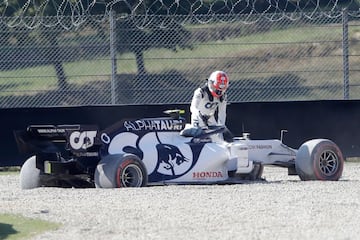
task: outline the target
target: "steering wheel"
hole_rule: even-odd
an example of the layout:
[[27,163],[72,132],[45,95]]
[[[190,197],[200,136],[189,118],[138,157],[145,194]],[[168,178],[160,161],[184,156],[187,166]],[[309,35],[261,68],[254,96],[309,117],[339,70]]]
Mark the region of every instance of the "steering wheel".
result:
[[200,139],[205,139],[212,135],[220,133],[223,133],[226,129],[226,127],[224,126],[210,126],[206,129],[203,130],[205,130],[204,133],[202,133],[198,135],[195,137],[193,138]]

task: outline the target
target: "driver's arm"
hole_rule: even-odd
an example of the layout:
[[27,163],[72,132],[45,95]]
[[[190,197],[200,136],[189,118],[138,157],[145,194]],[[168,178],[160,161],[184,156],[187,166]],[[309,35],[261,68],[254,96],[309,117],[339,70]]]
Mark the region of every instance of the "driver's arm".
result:
[[220,125],[225,126],[226,122],[226,116],[227,100],[226,96],[225,94],[224,99],[218,106],[218,125]]
[[194,91],[194,92],[190,108],[191,116],[191,122],[193,126],[198,126],[200,123],[200,118],[201,120],[200,113],[200,105],[203,95],[202,90],[199,88]]
[[190,108],[190,110],[192,114],[199,112],[200,109],[199,108],[200,103],[203,95],[201,89],[199,88],[195,90],[193,96]]

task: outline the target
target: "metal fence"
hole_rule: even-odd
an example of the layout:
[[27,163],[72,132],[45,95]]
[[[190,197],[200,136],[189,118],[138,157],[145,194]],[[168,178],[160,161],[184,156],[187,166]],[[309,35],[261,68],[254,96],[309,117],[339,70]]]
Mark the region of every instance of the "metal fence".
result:
[[330,17],[323,13],[315,14],[311,18],[299,15],[295,21],[291,15],[279,18],[265,15],[217,15],[208,20],[206,16],[153,16],[144,23],[144,17],[138,16],[127,17],[110,14],[108,19],[93,17],[80,25],[65,28],[60,26],[30,28],[20,26],[10,27],[6,25],[0,25],[0,108],[85,105],[171,103],[189,103],[194,89],[205,84],[205,80],[213,70],[224,70],[229,74],[231,83],[228,94],[229,102],[322,100],[333,99],[360,99],[360,93],[360,21],[344,11]]

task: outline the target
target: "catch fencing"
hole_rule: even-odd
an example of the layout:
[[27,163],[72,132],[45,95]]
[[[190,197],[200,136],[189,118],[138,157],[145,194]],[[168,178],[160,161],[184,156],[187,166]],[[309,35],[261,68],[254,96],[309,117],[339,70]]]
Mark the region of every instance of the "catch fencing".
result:
[[[323,12],[313,13],[309,16],[301,13],[293,14],[247,14],[207,15],[129,16],[117,15],[111,11],[108,17],[94,15],[78,25],[71,24],[71,17],[62,16],[62,25],[47,26],[43,24],[34,28],[24,25],[9,26],[10,19],[2,19],[0,27],[0,108],[89,105],[189,103],[194,89],[206,83],[206,79],[213,70],[224,70],[230,75],[230,86],[228,92],[229,102],[290,101],[360,99],[360,20],[344,10],[330,16]],[[53,21],[52,17],[44,17],[43,21]]]

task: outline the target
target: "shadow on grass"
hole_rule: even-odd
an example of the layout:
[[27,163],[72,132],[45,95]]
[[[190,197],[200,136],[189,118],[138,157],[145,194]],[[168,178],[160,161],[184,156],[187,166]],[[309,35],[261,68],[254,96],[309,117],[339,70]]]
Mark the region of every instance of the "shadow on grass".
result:
[[10,224],[0,223],[0,239],[6,239],[11,235],[17,234],[19,232],[17,231],[12,227],[14,226]]
[[[134,74],[119,74],[113,87],[110,81],[92,81],[86,84],[70,84],[65,88],[46,91],[40,91],[39,93],[31,95],[15,95],[0,96],[0,108],[25,107],[67,106],[86,105],[93,105],[112,104],[114,100],[116,104],[126,104],[149,103],[159,102],[161,100],[168,99],[169,102],[184,102],[184,99],[190,103],[193,91],[198,86],[185,78],[187,77],[176,71],[168,71],[158,74],[148,74],[141,76]],[[115,95],[113,95],[113,90]]]
[[[56,89],[38,93],[33,95],[22,95],[0,96],[0,107],[6,108],[19,107],[73,106],[80,105],[135,104],[166,102],[171,103],[180,103],[191,102],[193,91],[205,83],[205,81],[193,81],[190,77],[175,70],[163,72],[159,74],[148,74],[140,76],[135,74],[118,74],[115,84],[112,87],[110,81],[92,81],[86,84],[70,84],[63,90]],[[307,81],[296,74],[287,73],[256,79],[233,79],[228,92],[228,99],[233,102],[254,101],[275,101],[311,99],[314,93],[321,91],[326,92],[322,94],[336,94],[332,91],[342,89],[340,85],[323,85],[312,87],[304,85]]]

